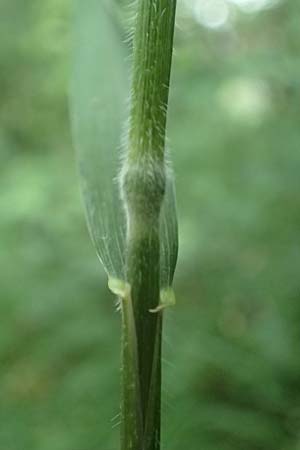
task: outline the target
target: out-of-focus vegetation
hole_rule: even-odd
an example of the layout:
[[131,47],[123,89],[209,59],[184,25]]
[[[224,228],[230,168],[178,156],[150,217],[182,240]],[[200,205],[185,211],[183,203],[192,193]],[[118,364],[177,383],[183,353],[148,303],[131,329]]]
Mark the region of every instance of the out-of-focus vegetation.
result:
[[[179,450],[183,448],[211,450],[300,450],[300,444],[300,177],[300,80],[300,4],[295,0],[283,0],[277,3],[249,0],[231,2],[211,0],[209,9],[206,1],[187,1],[179,6],[169,125],[169,134],[177,178],[181,246],[176,282],[178,306],[166,313],[164,386],[164,449]],[[69,128],[67,98],[71,41],[71,3],[66,0],[6,0],[1,4],[0,77],[1,232],[0,423],[0,448],[7,450],[111,450],[118,448],[118,433],[119,355],[119,318],[88,237],[81,206]]]

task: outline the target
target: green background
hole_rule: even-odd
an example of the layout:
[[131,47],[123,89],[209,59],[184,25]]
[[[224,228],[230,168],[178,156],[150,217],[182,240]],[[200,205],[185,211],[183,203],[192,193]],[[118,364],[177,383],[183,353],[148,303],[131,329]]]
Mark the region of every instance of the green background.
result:
[[[300,5],[298,0],[287,0],[257,12],[244,12],[230,4],[231,20],[226,26],[213,29],[201,25],[181,5],[176,35],[169,122],[169,137],[176,173],[180,235],[180,253],[175,282],[177,305],[166,312],[163,405],[163,450],[300,450],[300,127]],[[106,288],[106,280],[87,233],[79,192],[68,114],[72,13],[68,0],[3,0],[0,6],[0,189],[0,274],[0,450],[113,450],[118,448],[119,360],[120,320],[113,297]]]

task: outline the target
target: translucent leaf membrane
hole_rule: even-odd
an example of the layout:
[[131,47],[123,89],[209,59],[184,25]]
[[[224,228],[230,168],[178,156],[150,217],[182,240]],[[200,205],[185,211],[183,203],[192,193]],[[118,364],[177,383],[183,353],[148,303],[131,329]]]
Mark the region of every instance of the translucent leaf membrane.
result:
[[119,167],[119,152],[123,127],[126,115],[126,97],[128,86],[124,60],[125,54],[121,45],[122,37],[121,32],[118,33],[118,23],[113,21],[112,9],[107,7],[107,3],[97,0],[77,1],[75,13],[73,80],[71,90],[71,109],[74,138],[78,157],[81,186],[89,230],[98,254],[108,275],[112,277],[124,279],[124,250],[125,222],[122,206],[119,198],[117,178]]
[[[71,92],[71,114],[73,134],[78,159],[80,180],[89,231],[99,257],[109,278],[125,281],[126,219],[120,196],[118,180],[121,165],[123,136],[126,132],[125,125],[127,121],[130,86],[127,63],[129,51],[124,44],[126,32],[122,27],[120,20],[122,13],[113,1],[107,2],[103,0],[87,0],[84,2],[78,1],[75,7],[74,46],[74,58]],[[171,287],[177,258],[177,225],[174,187],[172,170],[167,168],[167,188],[161,215],[161,288]]]
[[165,195],[161,213],[161,226],[160,230],[161,240],[161,263],[160,278],[161,288],[165,289],[172,286],[172,284],[176,266],[178,253],[178,227],[177,220],[176,201],[173,171],[169,163],[167,170],[166,194]]

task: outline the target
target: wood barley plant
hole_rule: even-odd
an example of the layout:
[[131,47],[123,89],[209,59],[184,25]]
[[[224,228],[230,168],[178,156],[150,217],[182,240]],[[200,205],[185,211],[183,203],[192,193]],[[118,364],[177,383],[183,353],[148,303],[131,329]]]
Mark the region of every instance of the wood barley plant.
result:
[[[166,153],[166,124],[173,42],[176,0],[138,0],[123,12],[113,0],[88,0],[84,2],[79,0],[75,10],[74,57],[74,73],[71,92],[72,125],[79,163],[81,184],[89,230],[100,259],[108,276],[108,286],[117,297],[122,319],[121,450],[160,450],[161,396],[161,345],[164,308],[175,303],[172,285],[178,252],[177,225],[173,176],[169,158]],[[131,29],[128,33],[129,22]]]

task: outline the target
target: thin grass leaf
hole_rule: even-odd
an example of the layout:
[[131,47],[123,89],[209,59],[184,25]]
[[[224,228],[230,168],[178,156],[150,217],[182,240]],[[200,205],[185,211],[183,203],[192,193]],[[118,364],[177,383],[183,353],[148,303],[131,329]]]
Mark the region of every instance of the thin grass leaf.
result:
[[100,259],[109,277],[124,279],[124,250],[125,222],[123,209],[120,198],[117,177],[119,172],[121,139],[126,116],[126,101],[128,93],[128,76],[125,63],[126,52],[122,45],[122,35],[117,20],[113,21],[112,10],[107,7],[107,3],[100,0],[87,0],[85,3],[78,1],[75,12],[74,41],[74,63],[71,93],[71,109],[74,139],[78,157],[80,180],[89,231]]
[[[123,150],[122,150],[128,114],[129,83],[128,57],[130,50],[125,43],[125,36],[129,34],[118,18],[123,14],[115,3],[102,0],[87,0],[84,4],[79,1],[75,4],[74,21],[74,58],[71,91],[71,113],[73,137],[77,153],[81,188],[89,231],[99,257],[109,278],[125,281],[125,245],[126,221],[118,182]],[[166,288],[171,287],[177,259],[178,243],[176,204],[173,173],[170,165],[168,166],[166,191],[161,212],[161,258],[160,269],[161,288],[167,292]]]

